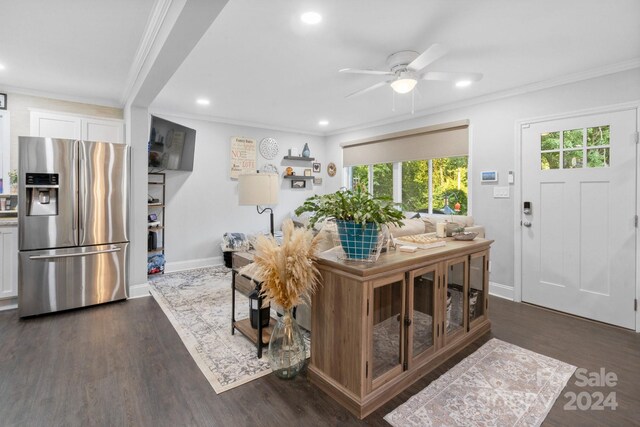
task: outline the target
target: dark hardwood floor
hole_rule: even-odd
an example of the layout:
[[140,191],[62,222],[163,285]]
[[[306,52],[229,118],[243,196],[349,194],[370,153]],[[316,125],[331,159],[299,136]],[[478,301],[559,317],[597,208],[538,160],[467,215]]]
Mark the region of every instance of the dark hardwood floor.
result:
[[[549,426],[640,425],[640,334],[563,315],[527,305],[491,298],[490,305],[493,328],[491,332],[363,420],[358,420],[330,398],[309,383],[305,374],[291,381],[282,381],[270,375],[218,395],[214,391],[191,358],[171,324],[151,297],[19,321],[16,311],[0,312],[0,426],[121,426],[195,426],[387,425],[382,417],[416,393],[492,337],[595,371],[602,367],[617,374],[619,382],[614,388],[577,387],[575,375],[559,397],[545,422]],[[562,409],[569,400],[564,395],[567,391],[616,393],[618,408],[614,411],[569,411]]]

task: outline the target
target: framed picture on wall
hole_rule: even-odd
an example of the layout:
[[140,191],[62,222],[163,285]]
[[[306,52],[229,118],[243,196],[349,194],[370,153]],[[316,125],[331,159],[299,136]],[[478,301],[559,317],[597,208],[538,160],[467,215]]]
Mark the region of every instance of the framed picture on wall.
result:
[[5,110],[7,109],[7,95],[3,93],[0,93],[0,109]]
[[316,173],[320,173],[321,171],[321,163],[318,163],[314,162],[313,165],[313,172]]
[[292,179],[291,182],[291,188],[296,189],[302,189],[306,188],[306,180],[302,179]]
[[304,176],[312,176],[312,170],[310,169],[305,169],[304,172]]

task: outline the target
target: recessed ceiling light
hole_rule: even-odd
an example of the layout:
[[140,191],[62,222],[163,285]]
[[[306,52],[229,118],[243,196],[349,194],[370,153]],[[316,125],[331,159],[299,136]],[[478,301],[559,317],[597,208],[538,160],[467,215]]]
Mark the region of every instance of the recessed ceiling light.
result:
[[330,123],[329,122],[328,120],[320,120],[318,123],[318,125],[322,126],[326,126]]
[[210,100],[204,98],[200,98],[195,102],[200,105],[206,106],[210,105]]
[[0,70],[4,70],[7,68],[2,64],[0,64]]
[[306,24],[310,25],[314,25],[319,23],[322,21],[322,17],[319,13],[311,11],[310,12],[306,12],[301,15],[301,20]]
[[465,87],[470,86],[472,82],[469,80],[462,80],[455,83],[456,87]]

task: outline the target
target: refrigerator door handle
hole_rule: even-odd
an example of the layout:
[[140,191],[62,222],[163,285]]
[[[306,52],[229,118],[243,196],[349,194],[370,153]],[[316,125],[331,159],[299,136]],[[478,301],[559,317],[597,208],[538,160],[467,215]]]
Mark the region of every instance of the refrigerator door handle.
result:
[[121,251],[121,247],[116,247],[108,249],[96,251],[66,254],[44,255],[30,256],[29,259],[32,260],[51,259],[60,258],[79,257],[100,254],[117,252]]
[[78,171],[77,176],[78,182],[76,187],[78,192],[76,196],[77,201],[76,206],[76,211],[79,235],[77,242],[77,244],[83,244],[85,240],[83,221],[82,216],[85,211],[81,210],[87,206],[81,206],[82,201],[86,200],[85,189],[85,184],[86,176],[80,175],[83,173],[85,165],[84,161],[85,159],[83,148],[84,148],[79,141],[76,141],[77,148],[76,152],[79,158],[78,164]]

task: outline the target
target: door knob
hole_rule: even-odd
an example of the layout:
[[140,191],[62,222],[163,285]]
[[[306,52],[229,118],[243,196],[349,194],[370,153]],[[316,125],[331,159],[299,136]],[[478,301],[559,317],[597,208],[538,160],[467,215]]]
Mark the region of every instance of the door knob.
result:
[[523,220],[522,225],[526,227],[531,227],[532,223],[529,221],[524,221]]

